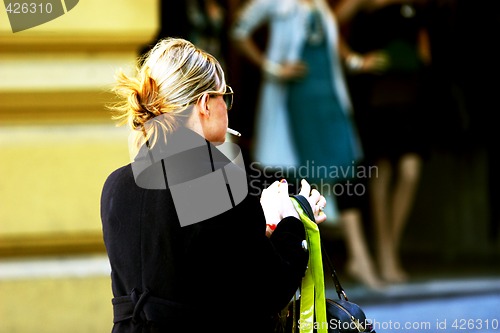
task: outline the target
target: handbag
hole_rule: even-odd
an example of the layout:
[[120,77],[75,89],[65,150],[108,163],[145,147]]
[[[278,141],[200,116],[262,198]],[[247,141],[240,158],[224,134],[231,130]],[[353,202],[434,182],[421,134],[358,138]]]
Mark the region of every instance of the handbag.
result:
[[[365,313],[359,305],[349,300],[344,289],[341,285],[333,265],[319,237],[319,230],[314,220],[314,215],[306,198],[300,195],[296,195],[291,197],[298,212],[305,226],[308,244],[309,258],[308,268],[298,291],[300,296],[294,296],[293,300],[284,308],[278,316],[275,333],[304,333],[308,332],[349,333],[369,332],[376,333],[371,322],[366,317]],[[324,274],[322,264],[324,257],[331,273],[338,299],[332,299],[324,297],[324,281],[309,278],[311,274],[324,278]],[[311,303],[311,290],[315,301]],[[304,306],[304,299],[310,306]],[[309,296],[303,293],[308,290]],[[310,286],[312,281],[314,285]]]

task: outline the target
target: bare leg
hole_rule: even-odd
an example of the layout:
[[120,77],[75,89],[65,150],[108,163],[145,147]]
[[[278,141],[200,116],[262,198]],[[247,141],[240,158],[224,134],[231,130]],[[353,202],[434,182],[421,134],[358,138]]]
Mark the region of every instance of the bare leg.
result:
[[391,232],[394,244],[393,254],[394,256],[394,278],[397,280],[405,280],[407,277],[401,266],[399,255],[401,237],[409,215],[414,199],[419,180],[421,165],[421,158],[415,154],[407,154],[402,157],[398,164],[398,172],[397,179],[394,185],[394,190],[392,196],[392,203],[390,206],[392,210],[391,228]]
[[363,231],[362,224],[361,214],[359,210],[354,208],[350,208],[341,212],[340,217],[340,222],[346,238],[347,250],[348,255],[347,260],[346,269],[349,274],[363,284],[372,289],[380,289],[383,285],[377,274],[370,254],[368,249]]
[[377,251],[377,257],[380,268],[380,273],[383,279],[390,282],[400,281],[400,277],[396,268],[395,243],[392,230],[392,217],[390,213],[392,210],[390,203],[393,171],[390,161],[385,159],[380,159],[377,165],[377,169],[378,173],[376,177],[369,179],[369,191],[372,216],[375,226],[375,231]]

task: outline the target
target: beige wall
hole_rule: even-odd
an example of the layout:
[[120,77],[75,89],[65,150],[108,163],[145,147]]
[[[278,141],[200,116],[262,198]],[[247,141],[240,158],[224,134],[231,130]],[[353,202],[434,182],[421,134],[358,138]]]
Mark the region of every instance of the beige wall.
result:
[[81,119],[88,121],[108,117],[102,107],[103,102],[110,99],[107,91],[113,80],[114,73],[117,67],[131,68],[138,51],[155,37],[159,27],[158,4],[156,0],[114,0],[108,1],[86,0],[80,2],[70,11],[54,20],[33,28],[12,34],[6,11],[0,9],[0,89],[0,124],[16,122],[30,122],[48,118],[52,120]]
[[[114,169],[128,162],[127,129],[115,127],[105,106],[113,99],[109,89],[114,80],[115,72],[119,67],[131,72],[139,50],[154,39],[159,28],[157,0],[81,0],[72,10],[50,22],[24,31],[12,33],[4,6],[0,10],[0,270],[4,269],[4,264],[29,260],[40,263],[43,270],[47,259],[86,257],[98,255],[104,257],[99,211],[99,197],[105,177]],[[63,273],[56,276],[30,276],[31,265],[23,265],[24,275],[6,277],[0,272],[0,333],[110,332],[112,320],[111,295],[109,273],[80,276]]]
[[72,10],[48,23],[16,33],[11,31],[6,11],[0,9],[0,112],[0,149],[2,156],[0,168],[0,255],[2,237],[23,234],[79,232],[101,232],[97,206],[100,189],[106,176],[111,170],[128,161],[125,130],[115,128],[105,105],[113,100],[109,91],[118,67],[132,72],[139,49],[154,40],[159,27],[158,6],[157,0],[115,0],[109,1],[85,0],[78,3]]
[[0,203],[1,236],[16,236],[20,234],[49,233],[55,234],[85,232],[100,232],[99,203],[100,192],[105,179],[112,170],[128,162],[127,133],[125,128],[116,128],[110,120],[108,125],[86,124],[12,126],[4,127],[0,133],[0,148],[2,159],[0,166],[0,195],[2,199]]
[[89,276],[91,277],[42,278],[20,279],[0,281],[0,333],[65,333],[69,332],[76,333],[104,333],[111,332],[112,322],[111,292],[109,278],[105,276]]

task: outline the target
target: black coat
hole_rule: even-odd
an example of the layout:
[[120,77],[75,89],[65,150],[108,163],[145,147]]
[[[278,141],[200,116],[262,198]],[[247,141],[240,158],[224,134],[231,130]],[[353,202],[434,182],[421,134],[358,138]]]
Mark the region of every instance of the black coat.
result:
[[281,221],[270,239],[265,236],[266,223],[258,197],[250,194],[234,208],[207,220],[181,228],[170,189],[143,189],[136,184],[130,163],[113,172],[105,182],[101,200],[101,213],[104,240],[112,269],[111,274],[114,310],[114,332],[268,332],[272,330],[271,316],[285,306],[299,286],[307,265],[308,255],[302,248],[302,242],[305,238],[305,231],[301,220],[290,217]]

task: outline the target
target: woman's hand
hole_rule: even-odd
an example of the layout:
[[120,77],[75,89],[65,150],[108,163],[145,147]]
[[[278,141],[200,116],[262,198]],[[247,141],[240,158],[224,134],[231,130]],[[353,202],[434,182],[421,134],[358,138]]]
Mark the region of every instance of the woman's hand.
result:
[[319,224],[326,221],[327,217],[325,213],[324,214],[324,209],[326,205],[326,201],[325,197],[320,194],[318,190],[314,189],[311,190],[311,186],[306,180],[302,179],[301,182],[301,188],[299,194],[305,197],[308,201],[311,207],[314,214],[315,222]]
[[277,80],[282,81],[291,81],[300,79],[304,77],[307,73],[308,68],[306,64],[300,61],[296,62],[288,62],[280,64],[265,60],[262,67],[264,72],[271,77]]
[[371,51],[373,52],[366,53],[363,57],[364,61],[363,62],[363,71],[376,74],[380,74],[385,72],[390,65],[390,57],[386,52],[382,51]]
[[390,57],[386,52],[382,51],[372,51],[362,55],[355,53],[351,53],[346,57],[345,62],[348,70],[352,73],[360,73],[383,74],[390,65]]
[[305,63],[301,62],[292,62],[290,63],[285,63],[281,64],[282,68],[280,75],[280,79],[285,81],[296,80],[304,77],[307,73],[307,66]]
[[269,186],[268,188],[264,189],[261,195],[260,202],[263,209],[267,225],[271,226],[276,226],[280,221],[286,217],[291,216],[298,218],[300,218],[289,196],[287,180],[282,180],[280,181],[276,181]]
[[[281,220],[290,216],[300,218],[290,198],[288,190],[288,184],[285,179],[272,183],[268,188],[264,189],[261,195],[260,202],[263,209],[267,225],[266,234],[269,237],[274,229]],[[298,193],[306,198],[311,206],[314,214],[315,222],[319,224],[326,221],[327,217],[323,211],[326,204],[326,199],[315,189],[311,190],[311,186],[306,180],[302,180],[300,192]]]

